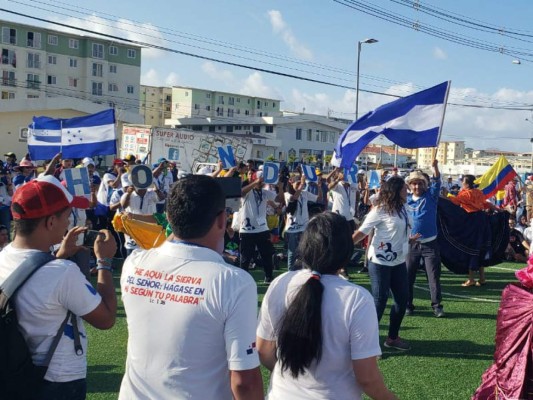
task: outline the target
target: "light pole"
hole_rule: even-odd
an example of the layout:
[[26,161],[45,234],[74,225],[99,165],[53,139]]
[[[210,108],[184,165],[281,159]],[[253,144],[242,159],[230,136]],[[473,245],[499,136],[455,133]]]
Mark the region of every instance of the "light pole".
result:
[[362,41],[358,41],[357,58],[357,64],[356,85],[356,101],[355,116],[355,120],[359,119],[358,118],[358,110],[359,90],[359,81],[360,61],[361,47],[363,43],[371,44],[379,42],[378,41],[378,40],[371,38]]

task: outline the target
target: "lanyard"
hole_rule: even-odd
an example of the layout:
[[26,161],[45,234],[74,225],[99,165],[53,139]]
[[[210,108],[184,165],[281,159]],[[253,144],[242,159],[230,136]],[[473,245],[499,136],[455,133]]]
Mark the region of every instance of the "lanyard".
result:
[[262,190],[258,191],[254,189],[253,188],[254,199],[256,204],[257,210],[257,216],[259,216],[260,212],[259,208],[263,200],[263,194]]
[[77,209],[73,208],[72,207],[71,214],[73,217],[73,226],[75,227],[77,226],[78,218],[77,213]]
[[140,210],[142,214],[142,210],[144,201],[144,197],[146,194],[145,192],[145,195],[141,196],[139,196],[141,200],[139,201],[141,201],[140,204]]
[[350,191],[349,187],[347,187],[343,185],[343,187],[346,193],[348,199],[349,207],[351,207]]
[[300,216],[302,216],[303,210],[303,205],[304,207],[303,202],[302,195],[301,193],[297,201],[298,202],[299,212]]

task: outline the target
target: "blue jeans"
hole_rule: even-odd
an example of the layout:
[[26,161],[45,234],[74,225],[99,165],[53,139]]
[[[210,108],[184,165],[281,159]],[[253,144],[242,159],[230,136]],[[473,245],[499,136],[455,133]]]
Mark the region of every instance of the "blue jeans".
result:
[[85,400],[87,387],[86,383],[86,379],[81,379],[69,382],[60,382],[62,383],[54,382],[44,381],[42,388],[38,397],[39,400]]
[[395,340],[398,336],[400,327],[405,314],[408,298],[408,284],[407,271],[405,262],[394,266],[387,266],[368,261],[368,266],[371,285],[371,291],[374,298],[377,313],[378,321],[382,318],[389,296],[389,292],[392,292],[393,302],[390,314],[388,337]]
[[288,252],[287,255],[287,264],[290,271],[294,270],[294,263],[297,257],[297,249],[301,237],[303,232],[290,232],[288,230],[285,234],[285,239],[287,243]]

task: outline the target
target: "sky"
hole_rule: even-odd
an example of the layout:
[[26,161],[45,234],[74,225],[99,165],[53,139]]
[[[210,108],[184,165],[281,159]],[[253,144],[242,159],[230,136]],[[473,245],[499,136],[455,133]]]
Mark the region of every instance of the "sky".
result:
[[[533,145],[533,80],[533,31],[530,20],[533,10],[532,0],[426,0],[239,0],[160,0],[154,1],[94,0],[90,2],[77,0],[0,0],[0,8],[134,40],[189,54],[147,48],[142,51],[141,84],[160,86],[178,85],[279,99],[283,110],[329,115],[353,120],[355,116],[355,95],[358,42],[370,38],[377,39],[378,43],[361,45],[360,68],[359,116],[396,98],[385,95],[404,96],[449,80],[451,87],[441,140],[448,141],[465,140],[467,148],[530,152]],[[0,11],[1,19],[65,30],[59,26]],[[313,82],[270,73],[266,70],[322,82]],[[239,67],[227,63],[244,65],[252,68]]]

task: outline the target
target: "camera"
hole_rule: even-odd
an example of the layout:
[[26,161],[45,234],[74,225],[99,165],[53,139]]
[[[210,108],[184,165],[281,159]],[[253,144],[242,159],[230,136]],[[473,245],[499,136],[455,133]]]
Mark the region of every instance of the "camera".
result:
[[94,230],[89,230],[85,232],[85,234],[83,244],[84,246],[92,248],[93,247],[96,240],[99,236],[103,236],[105,235],[101,232]]

